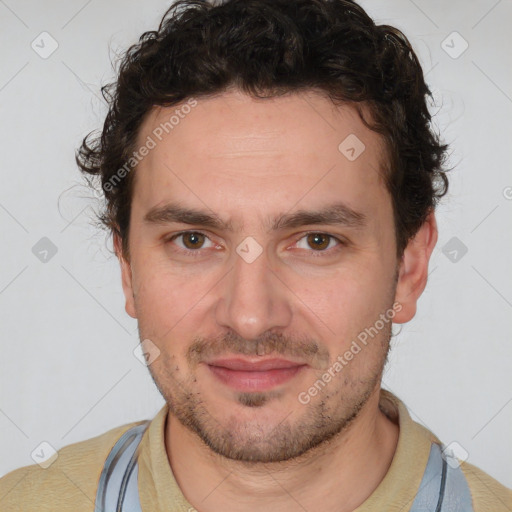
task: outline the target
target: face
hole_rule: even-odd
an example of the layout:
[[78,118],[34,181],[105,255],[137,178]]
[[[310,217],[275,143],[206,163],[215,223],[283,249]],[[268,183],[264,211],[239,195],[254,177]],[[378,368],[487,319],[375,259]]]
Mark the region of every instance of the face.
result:
[[[402,260],[397,260],[392,204],[382,179],[383,146],[377,134],[367,129],[351,106],[335,107],[327,98],[312,92],[262,100],[253,99],[235,90],[199,101],[192,108],[156,108],[147,116],[139,133],[138,144],[152,146],[136,169],[129,234],[130,262],[120,256],[127,312],[138,320],[140,336],[157,356],[149,366],[153,379],[181,425],[196,433],[213,451],[231,459],[247,461],[282,461],[301,455],[346,428],[378,391],[389,344],[392,322],[407,322],[414,314],[415,303],[424,286],[426,262],[435,241],[433,220],[428,222],[418,241],[409,245]],[[178,122],[161,129],[177,109],[180,113]]]

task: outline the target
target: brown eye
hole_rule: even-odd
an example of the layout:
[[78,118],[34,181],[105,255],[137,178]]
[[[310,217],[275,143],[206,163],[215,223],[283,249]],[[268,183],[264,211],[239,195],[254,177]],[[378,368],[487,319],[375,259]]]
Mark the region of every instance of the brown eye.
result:
[[170,248],[170,249],[176,253],[187,256],[204,256],[204,251],[215,249],[220,249],[216,245],[210,238],[208,235],[201,232],[191,231],[185,231],[175,234],[166,239],[165,242]]
[[322,250],[326,249],[329,245],[331,237],[328,235],[320,233],[313,233],[308,235],[307,236],[307,242],[310,247],[317,250]]
[[182,237],[184,246],[188,249],[197,249],[202,247],[204,243],[205,239],[205,235],[195,232],[187,232],[189,233],[184,233],[180,235]]

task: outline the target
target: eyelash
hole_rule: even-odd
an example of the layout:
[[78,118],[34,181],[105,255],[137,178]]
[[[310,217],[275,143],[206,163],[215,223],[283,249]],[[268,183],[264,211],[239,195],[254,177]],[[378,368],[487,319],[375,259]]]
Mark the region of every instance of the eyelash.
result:
[[[347,245],[343,240],[328,233],[317,231],[311,231],[306,233],[305,233],[295,241],[295,244],[310,235],[315,234],[327,236],[332,240],[334,240],[339,243],[333,248],[316,251],[312,249],[310,250],[314,257],[323,257],[331,255],[333,250],[336,251]],[[165,243],[171,243],[178,237],[189,234],[198,234],[202,235],[211,241],[208,235],[200,231],[192,230],[186,230],[175,234],[165,239]],[[204,249],[191,250],[178,247],[178,251],[183,254],[194,257],[198,257],[202,255]]]

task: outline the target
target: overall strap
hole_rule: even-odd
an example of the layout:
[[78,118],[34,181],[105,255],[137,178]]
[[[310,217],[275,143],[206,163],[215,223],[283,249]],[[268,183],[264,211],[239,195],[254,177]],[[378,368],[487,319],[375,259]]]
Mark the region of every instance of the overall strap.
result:
[[[142,512],[137,485],[138,468],[137,461],[138,447],[144,433],[150,422],[149,420],[143,423],[135,426],[126,431],[115,444],[108,456],[101,474],[97,491],[95,506],[95,512]],[[474,512],[471,495],[466,479],[455,458],[441,452],[441,447],[436,443],[432,443],[429,457],[426,468],[415,499],[409,512]]]
[[442,453],[442,447],[436,443],[432,443],[428,462],[414,502],[409,512],[474,512],[471,495],[465,476],[456,459],[447,453]]
[[130,428],[120,437],[111,450],[105,462],[99,481],[95,503],[95,512],[142,512],[140,503],[137,483],[138,471],[137,457],[138,453],[137,449],[144,433],[150,422],[146,420],[145,422]]

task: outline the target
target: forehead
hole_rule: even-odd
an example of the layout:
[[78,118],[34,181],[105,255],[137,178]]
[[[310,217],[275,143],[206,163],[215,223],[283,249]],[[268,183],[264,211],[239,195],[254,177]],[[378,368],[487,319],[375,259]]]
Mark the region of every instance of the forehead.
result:
[[384,151],[380,137],[366,127],[353,106],[337,106],[320,94],[311,91],[264,99],[255,99],[236,90],[207,98],[200,98],[170,107],[156,107],[148,114],[139,131],[137,145],[141,147],[146,144],[153,147],[135,169],[134,204],[147,209],[170,200],[182,199],[188,204],[221,212],[229,206],[234,213],[268,211],[278,207],[282,211],[297,205],[321,206],[323,202],[345,199],[346,203],[375,209],[382,201],[390,201],[380,175]]

